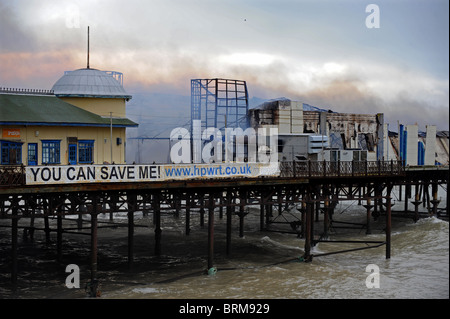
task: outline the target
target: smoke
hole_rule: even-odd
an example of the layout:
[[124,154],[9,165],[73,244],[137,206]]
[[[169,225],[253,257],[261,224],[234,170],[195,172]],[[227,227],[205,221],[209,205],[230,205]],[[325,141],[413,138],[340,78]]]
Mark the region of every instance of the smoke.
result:
[[286,59],[275,59],[273,63],[260,67],[238,64],[229,69],[234,74],[246,80],[250,92],[256,96],[267,98],[285,97],[322,108],[345,113],[370,114],[385,113],[385,122],[390,124],[391,129],[396,128],[397,122],[404,124],[418,124],[421,129],[425,129],[425,125],[435,125],[441,130],[449,130],[449,97],[448,80],[440,80],[421,72],[381,63],[366,63],[362,61],[332,61],[309,63],[299,63],[295,61]]
[[424,100],[418,100],[411,97],[407,94],[403,94],[399,93],[396,97],[386,100],[381,96],[376,94],[360,83],[358,85],[351,81],[341,81],[337,80],[322,88],[309,91],[303,94],[293,95],[293,99],[299,100],[318,107],[344,113],[370,114],[383,113],[385,122],[390,124],[390,130],[397,131],[397,123],[404,124],[418,124],[421,130],[425,130],[425,125],[436,125],[439,130],[448,130],[449,124],[448,120],[449,114],[449,109],[445,105],[445,101],[440,105],[434,105]]

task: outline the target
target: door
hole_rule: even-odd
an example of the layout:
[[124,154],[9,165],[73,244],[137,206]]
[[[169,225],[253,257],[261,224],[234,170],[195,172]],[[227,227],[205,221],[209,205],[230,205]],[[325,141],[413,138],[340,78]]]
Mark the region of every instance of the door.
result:
[[38,154],[38,150],[37,143],[29,143],[28,146],[28,165],[32,166],[33,165],[37,165]]
[[76,165],[77,163],[77,144],[69,144],[68,149],[68,160],[70,165]]

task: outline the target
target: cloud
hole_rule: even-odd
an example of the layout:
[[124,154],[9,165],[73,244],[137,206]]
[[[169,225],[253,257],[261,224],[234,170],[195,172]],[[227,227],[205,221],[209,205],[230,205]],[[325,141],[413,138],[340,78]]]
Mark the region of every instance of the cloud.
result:
[[5,52],[14,52],[28,50],[26,51],[33,50],[35,47],[36,43],[32,36],[28,35],[26,28],[23,28],[23,22],[14,12],[13,8],[4,3],[0,2],[0,30],[2,30],[0,36],[0,53]]
[[401,92],[395,96],[392,96],[387,99],[373,90],[362,82],[341,80],[336,80],[331,83],[323,87],[314,89],[300,94],[293,95],[293,98],[321,108],[330,109],[337,112],[367,114],[383,113],[385,122],[390,124],[390,129],[396,131],[398,121],[402,124],[413,124],[417,123],[422,130],[425,130],[425,125],[437,125],[438,129],[443,130],[448,130],[448,120],[449,114],[448,101],[443,101],[439,104],[433,104],[425,97],[421,99],[416,99],[413,94],[405,94]]
[[449,91],[448,80],[439,80],[425,73],[399,66],[378,62],[358,60],[329,60],[301,63],[301,56],[297,61],[284,57],[268,58],[269,63],[264,63],[257,65],[236,60],[235,66],[229,63],[227,70],[232,74],[246,80],[251,94],[266,98],[273,98],[283,96],[322,108],[326,108],[339,112],[371,114],[384,113],[386,122],[394,123],[398,121],[406,123],[417,123],[423,126],[428,124],[435,125],[444,130],[448,129]]
[[[432,12],[428,12],[419,26],[415,17],[420,14],[400,3],[392,8],[382,1],[382,26],[380,30],[367,30],[364,25],[365,12],[363,4],[323,2],[319,5],[309,1],[258,2],[216,1],[195,0],[189,1],[143,1],[128,0],[126,5],[120,0],[81,0],[76,2],[52,0],[33,2],[18,0],[8,5],[0,2],[0,29],[8,31],[0,33],[0,85],[7,86],[50,88],[62,76],[64,71],[86,67],[86,27],[91,25],[90,63],[93,68],[123,72],[125,89],[190,95],[190,79],[220,77],[247,81],[249,95],[268,99],[283,96],[321,107],[343,112],[362,113],[382,112],[394,120],[437,122],[448,130],[449,91],[448,72],[430,73],[443,65],[439,59],[448,40],[441,40],[441,24],[448,24],[448,19],[432,28],[438,22],[429,24]],[[428,36],[427,46],[421,46],[414,37],[417,33],[421,42]],[[426,22],[427,26],[426,36],[416,30]],[[409,14],[401,14],[406,8]],[[431,6],[437,10],[441,6]]]
[[5,53],[0,53],[0,79],[0,86],[7,87],[29,88],[50,89],[57,80],[63,75],[65,70],[73,70],[73,66],[77,64],[73,56],[64,51],[51,51],[49,52],[27,52]]

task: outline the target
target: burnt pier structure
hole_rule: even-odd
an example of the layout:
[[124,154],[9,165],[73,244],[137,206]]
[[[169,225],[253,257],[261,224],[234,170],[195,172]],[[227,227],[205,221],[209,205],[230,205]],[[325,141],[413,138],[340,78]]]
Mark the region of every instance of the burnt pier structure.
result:
[[[61,259],[63,248],[62,239],[65,232],[90,236],[91,248],[90,267],[91,271],[90,296],[97,296],[97,274],[100,267],[97,262],[97,246],[98,230],[102,227],[108,227],[108,223],[97,219],[100,213],[110,214],[112,220],[115,213],[127,213],[128,220],[121,225],[128,228],[128,264],[132,267],[134,254],[133,241],[135,225],[134,218],[137,211],[153,215],[154,255],[161,255],[163,232],[161,226],[161,215],[170,211],[185,216],[185,235],[190,235],[191,214],[200,214],[200,223],[204,224],[207,217],[208,236],[204,243],[207,256],[207,272],[214,270],[214,244],[215,218],[226,216],[226,253],[230,254],[232,247],[232,218],[239,218],[239,236],[243,236],[246,210],[250,206],[259,208],[260,231],[264,231],[278,222],[278,218],[288,207],[296,207],[301,213],[301,220],[288,222],[288,230],[304,239],[304,254],[298,259],[309,262],[315,257],[350,251],[344,250],[314,255],[310,249],[318,242],[336,243],[337,247],[343,242],[330,240],[328,235],[337,203],[344,201],[358,201],[366,210],[367,218],[364,227],[368,235],[371,231],[371,219],[376,218],[385,218],[385,241],[370,241],[362,239],[353,243],[365,245],[349,250],[357,250],[385,246],[385,258],[391,258],[391,217],[396,216],[417,220],[425,215],[419,212],[419,205],[426,203],[429,208],[427,215],[448,219],[448,195],[445,210],[439,210],[438,186],[448,190],[449,176],[449,167],[405,167],[401,161],[351,162],[322,162],[302,161],[298,162],[280,162],[280,175],[259,177],[191,179],[163,181],[40,185],[26,185],[24,166],[0,166],[0,219],[9,220],[11,232],[10,244],[11,282],[17,284],[20,268],[18,261],[19,228],[30,238],[35,231],[44,231],[49,241],[51,232],[56,232],[56,261]],[[392,193],[394,186],[399,189],[400,196],[405,198],[405,208],[392,211]],[[69,215],[79,216],[79,227],[63,228],[62,220]],[[34,221],[39,218],[44,220],[44,228],[35,227]],[[89,216],[90,226],[87,233],[81,224],[88,222],[83,217]],[[56,229],[50,229],[48,218],[56,219]],[[19,219],[26,220],[27,226],[19,226]],[[320,229],[316,226],[320,218],[322,222]]]

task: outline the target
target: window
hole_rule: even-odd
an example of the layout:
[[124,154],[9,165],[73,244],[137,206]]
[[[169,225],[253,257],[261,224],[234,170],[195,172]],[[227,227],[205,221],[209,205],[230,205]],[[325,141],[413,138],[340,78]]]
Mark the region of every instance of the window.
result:
[[42,163],[45,164],[59,164],[60,162],[60,141],[52,140],[48,140],[46,141],[42,141]]
[[1,144],[1,164],[8,165],[22,164],[22,143],[12,142],[2,141]]
[[38,157],[38,153],[37,144],[35,143],[29,143],[28,146],[28,165],[37,165]]
[[94,162],[93,157],[94,159],[94,140],[79,140],[78,143],[79,163],[92,163]]

